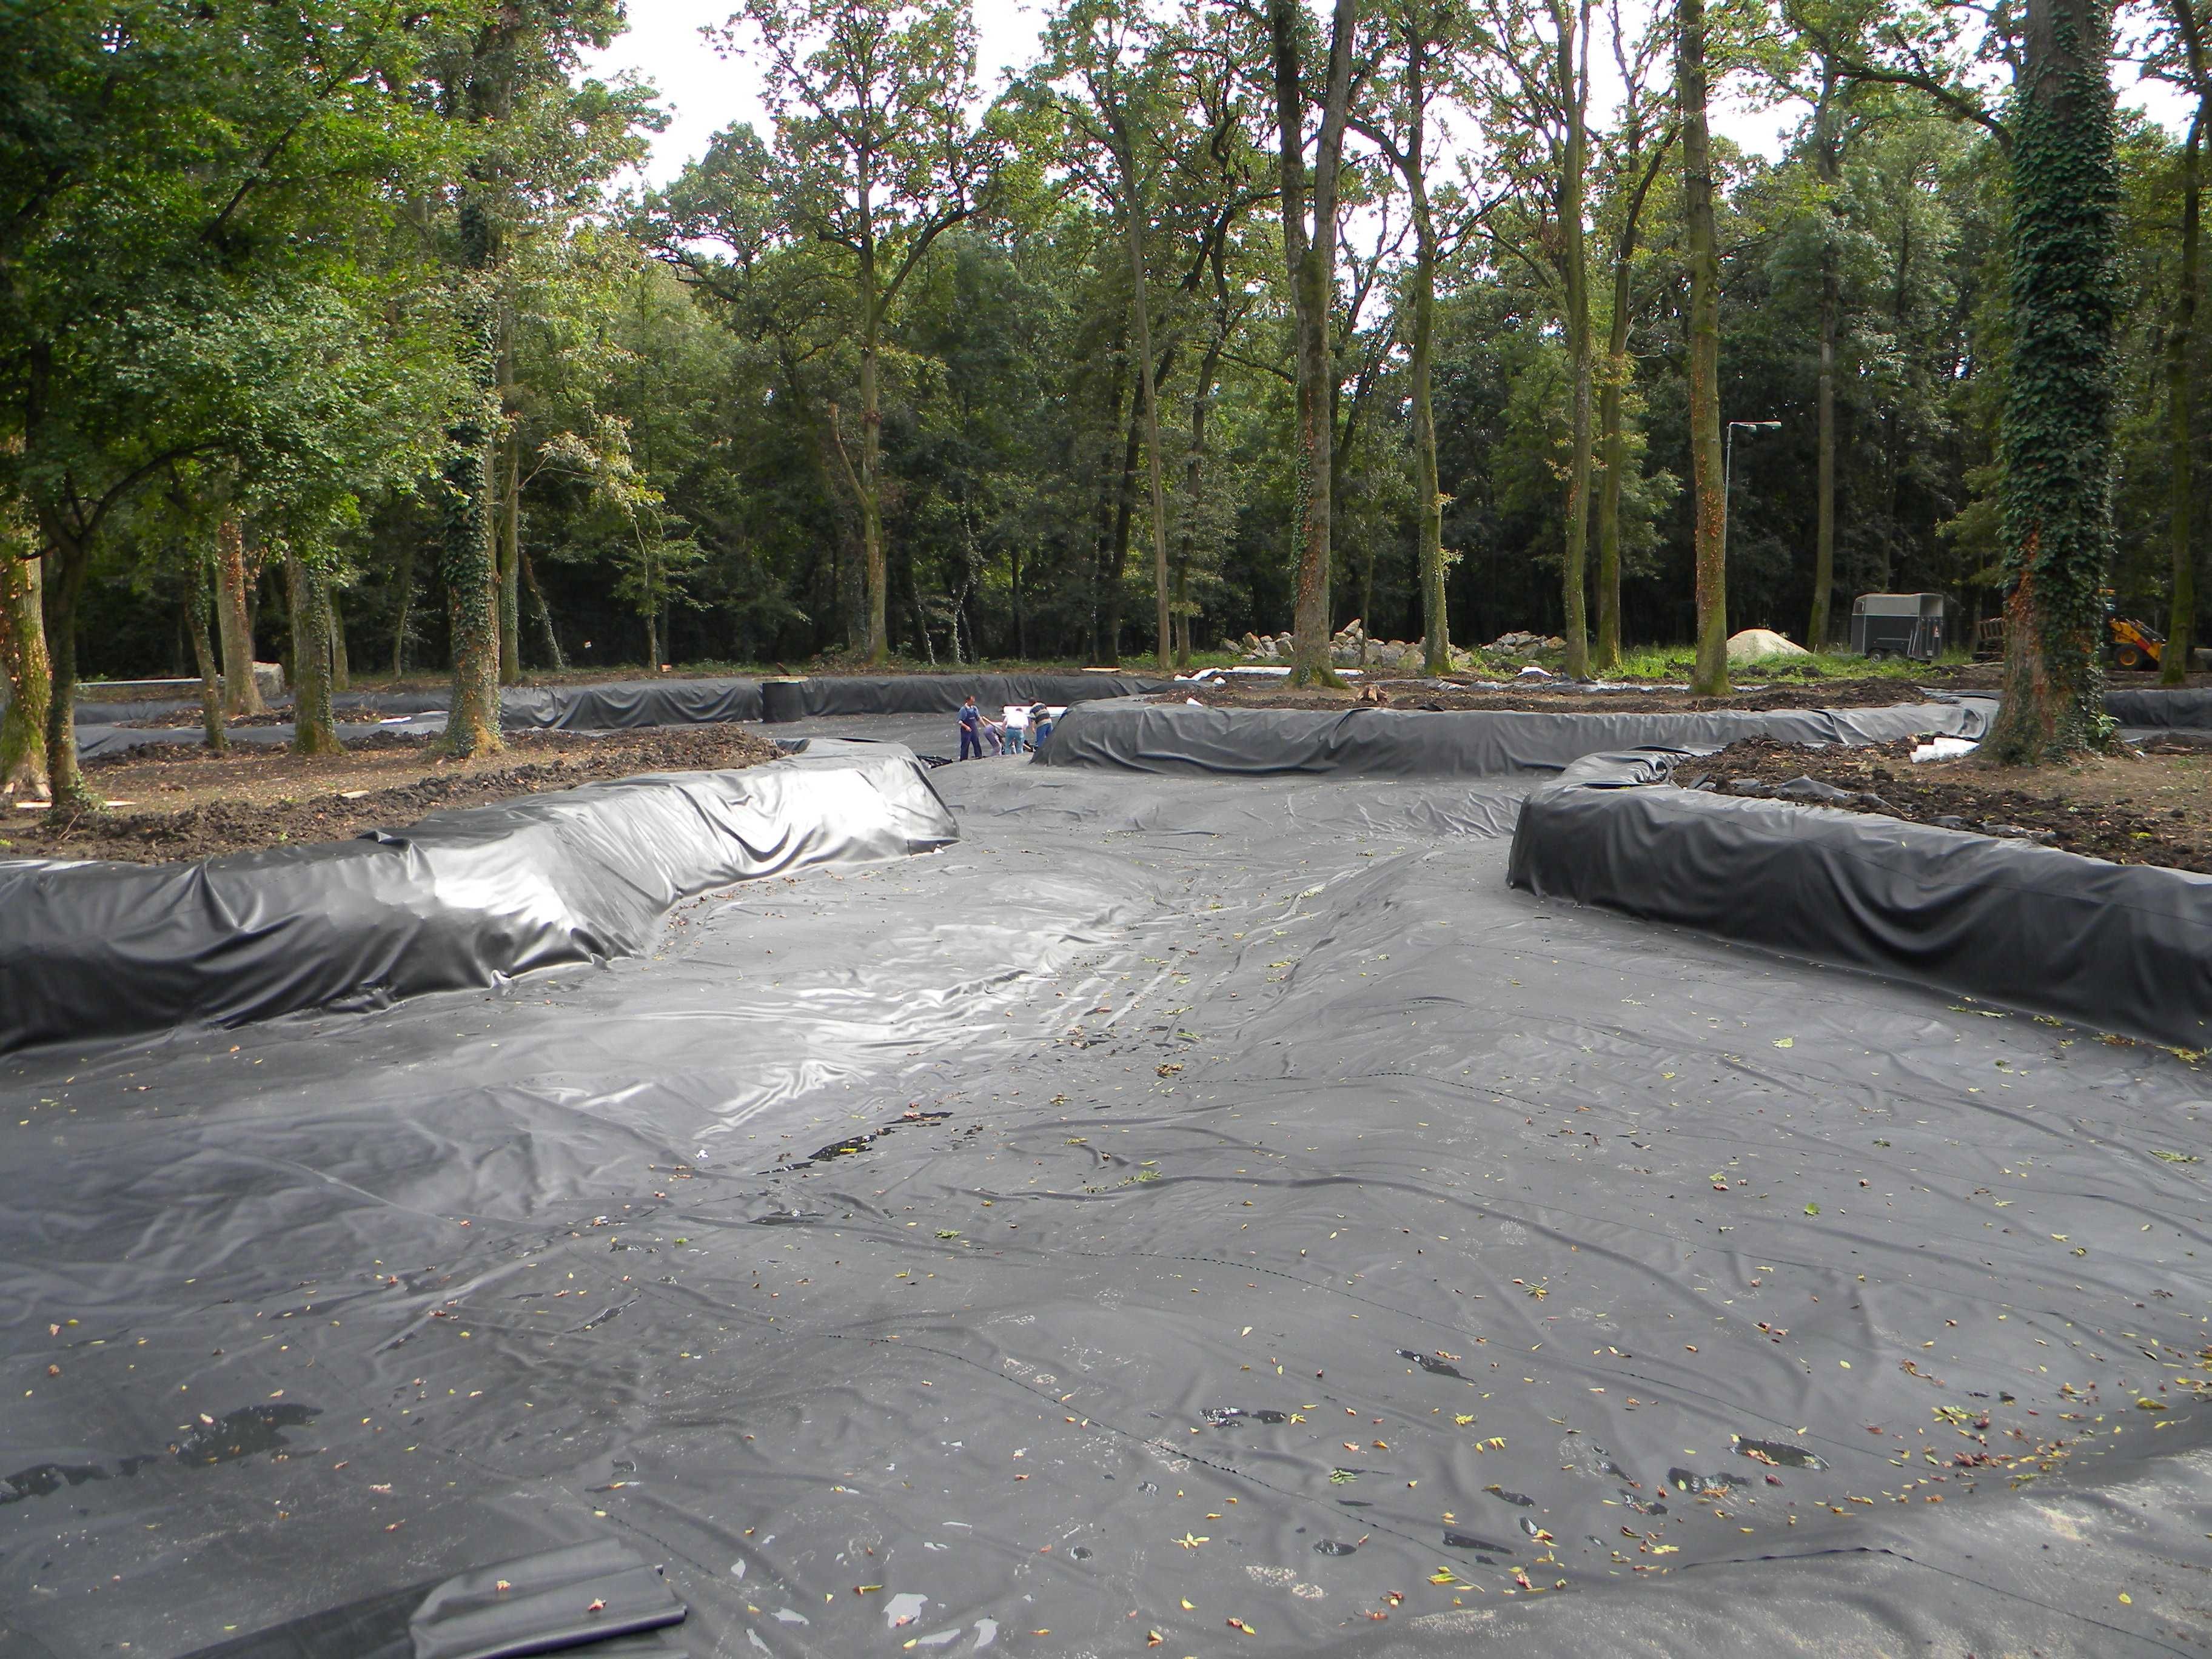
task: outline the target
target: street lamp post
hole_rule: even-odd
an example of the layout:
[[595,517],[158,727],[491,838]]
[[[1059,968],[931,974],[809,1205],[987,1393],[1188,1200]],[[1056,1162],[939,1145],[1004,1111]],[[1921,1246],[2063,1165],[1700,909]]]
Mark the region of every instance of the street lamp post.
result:
[[1776,429],[1782,424],[1778,419],[1756,421],[1732,421],[1729,422],[1724,463],[1723,534],[1721,539],[1723,557],[1725,562],[1729,537],[1729,523],[1732,507],[1733,440],[1735,429],[1741,428],[1747,430]]

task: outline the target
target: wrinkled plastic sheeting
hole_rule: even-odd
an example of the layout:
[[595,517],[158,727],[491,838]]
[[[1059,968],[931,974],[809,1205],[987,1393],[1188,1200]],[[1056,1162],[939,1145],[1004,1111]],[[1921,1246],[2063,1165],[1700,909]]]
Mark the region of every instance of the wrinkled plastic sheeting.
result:
[[1930,732],[1978,738],[1995,708],[1987,699],[1961,699],[1882,708],[1668,714],[1569,712],[1247,709],[1122,701],[1071,708],[1037,758],[1043,765],[1243,775],[1498,776],[1556,770],[1591,752],[1637,747],[1715,748],[1753,736],[1803,744],[1869,744]]
[[199,1650],[188,1659],[514,1659],[548,1652],[677,1654],[681,1650],[627,1639],[680,1624],[686,1612],[659,1572],[631,1549],[611,1539],[598,1539],[465,1572],[446,1580],[385,1594]]
[[2112,863],[2021,841],[1909,823],[1887,817],[1674,788],[1664,781],[1680,757],[1649,754],[1589,757],[1523,802],[1515,835],[1508,879],[1539,896],[1566,898],[1815,959],[1851,964],[2193,1050],[2212,1045],[2212,878],[2157,866]]
[[[749,884],[687,912],[647,956],[497,994],[0,1061],[11,1198],[0,1216],[0,1355],[12,1388],[0,1480],[0,1632],[64,1659],[176,1652],[481,1563],[605,1534],[665,1565],[694,1656],[1054,1659],[1145,1651],[1350,1659],[1925,1654],[2172,1659],[2212,1564],[2211,1413],[2190,1396],[2211,1297],[2202,1074],[2166,1054],[1506,887],[1507,834],[1531,781],[1238,780],[971,763],[933,773],[963,833],[942,855]],[[289,1411],[281,1444],[209,1427]]]
[[820,865],[860,865],[945,847],[958,832],[921,764],[904,749],[830,743],[790,759],[740,771],[652,775],[433,815],[404,830],[172,866],[40,860],[0,862],[0,1052],[57,1041],[128,1035],[200,1021],[224,1024],[331,1006],[371,1006],[428,992],[484,986],[539,969],[622,956],[642,948],[661,914],[682,899],[718,886]]
[[759,681],[739,678],[671,679],[538,688],[509,687],[501,692],[501,725],[510,729],[527,726],[572,730],[605,730],[762,720],[764,712]]
[[2103,699],[2106,714],[2124,726],[2166,729],[2182,728],[2212,729],[2212,687],[2147,688],[2107,688]]
[[817,716],[954,712],[971,693],[982,708],[1040,702],[1058,706],[1096,699],[1121,697],[1170,686],[1172,680],[1101,673],[838,676],[766,681],[762,687],[766,720],[780,723]]

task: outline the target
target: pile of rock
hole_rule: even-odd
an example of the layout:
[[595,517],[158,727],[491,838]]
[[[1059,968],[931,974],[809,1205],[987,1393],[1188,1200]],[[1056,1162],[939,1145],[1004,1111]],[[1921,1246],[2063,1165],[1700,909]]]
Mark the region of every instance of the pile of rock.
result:
[[[1357,618],[1331,637],[1330,660],[1337,667],[1364,666],[1371,671],[1418,676],[1425,672],[1425,651],[1422,641],[1377,641],[1368,637],[1362,621]],[[1287,632],[1276,635],[1245,635],[1239,642],[1249,662],[1287,665],[1294,655],[1294,636]],[[1450,654],[1453,669],[1461,671],[1474,665],[1472,654],[1455,648]]]
[[1543,651],[1563,651],[1566,643],[1562,636],[1544,636],[1521,631],[1514,631],[1502,635],[1484,649],[1489,653],[1511,657],[1532,657]]

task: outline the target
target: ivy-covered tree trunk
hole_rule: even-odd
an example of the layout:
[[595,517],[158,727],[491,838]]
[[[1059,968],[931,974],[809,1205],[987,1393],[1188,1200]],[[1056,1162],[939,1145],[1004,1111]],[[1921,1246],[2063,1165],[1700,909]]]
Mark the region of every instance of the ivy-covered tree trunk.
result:
[[1688,343],[1697,653],[1692,684],[1697,696],[1718,696],[1728,691],[1723,460],[1718,400],[1718,275],[1709,134],[1703,0],[1679,0],[1678,75],[1683,149],[1687,252],[1691,278]]
[[2013,339],[2001,441],[2003,553],[2009,585],[2003,702],[1981,755],[1994,764],[2037,764],[2106,745],[2110,725],[2102,710],[2103,586],[2112,540],[2112,359],[2117,295],[2112,267],[2114,249],[2115,125],[2108,66],[2109,15],[2100,0],[2031,0],[2011,157],[2014,210],[2010,304]]
[[2166,644],[2161,657],[2161,684],[2184,684],[2193,651],[2196,605],[2193,489],[2197,455],[2194,440],[2192,397],[2194,325],[2201,258],[2201,153],[2204,121],[2202,109],[2192,122],[2183,155],[2183,215],[2177,290],[2166,343],[2172,597]]
[[40,600],[42,561],[21,556],[16,538],[0,534],[0,672],[6,675],[9,699],[0,716],[0,800],[20,795],[44,795],[47,787],[46,719],[50,695],[50,664],[46,645]]
[[[1602,475],[1598,507],[1597,536],[1596,624],[1593,667],[1601,673],[1619,666],[1621,647],[1620,510],[1627,464],[1626,391],[1633,378],[1633,365],[1628,355],[1632,312],[1634,262],[1642,213],[1670,141],[1662,141],[1637,178],[1620,224],[1613,256],[1613,301],[1599,401],[1599,444]],[[1628,159],[1632,168],[1639,164],[1643,154],[1640,127],[1630,136]]]
[[222,704],[220,672],[215,651],[210,647],[208,635],[211,609],[208,596],[210,572],[196,562],[187,572],[183,620],[191,644],[199,679],[204,734],[208,749],[218,753],[228,752],[228,738]]
[[[441,471],[441,572],[447,593],[453,684],[445,744],[450,752],[463,757],[500,749],[498,687],[499,643],[495,605],[496,584],[489,486],[492,421],[497,396],[492,296],[478,263],[465,281],[461,298],[462,363],[472,389],[462,411],[447,429],[447,447]],[[489,228],[479,225],[471,236],[469,220],[483,218],[481,207],[464,207],[464,240],[488,240]]]
[[234,716],[265,713],[265,705],[253,673],[254,648],[247,597],[248,577],[246,567],[242,525],[234,514],[225,514],[217,525],[216,565],[217,613],[224,683],[225,714]]
[[[500,440],[500,684],[512,686],[522,678],[522,573],[520,569],[520,555],[522,551],[522,433],[514,404],[514,347],[500,346],[500,381],[502,385],[502,436]],[[502,318],[502,333],[509,331]]]
[[331,701],[328,577],[321,565],[301,558],[288,546],[283,556],[293,643],[293,677],[295,696],[295,752],[307,756],[340,752]]

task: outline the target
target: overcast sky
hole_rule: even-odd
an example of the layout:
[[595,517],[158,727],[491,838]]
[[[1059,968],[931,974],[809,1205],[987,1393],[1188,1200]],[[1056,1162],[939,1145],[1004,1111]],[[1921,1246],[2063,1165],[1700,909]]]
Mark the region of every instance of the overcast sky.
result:
[[[751,121],[766,135],[767,125],[757,65],[744,58],[725,58],[702,40],[701,27],[724,23],[733,9],[731,0],[629,0],[630,28],[610,50],[588,62],[587,72],[605,77],[630,69],[657,87],[672,123],[655,140],[645,175],[654,185],[672,179],[688,161],[703,153],[711,135],[735,121]],[[1034,0],[975,0],[981,76],[988,90],[996,92],[1009,71],[1024,67],[1034,58],[1047,5]],[[1724,101],[1715,108],[1715,129],[1749,150],[1772,155],[1803,113],[1802,107],[1757,109]],[[2161,115],[2179,106],[2178,100],[2150,94]],[[2123,102],[2145,102],[2144,91],[2124,91]]]

